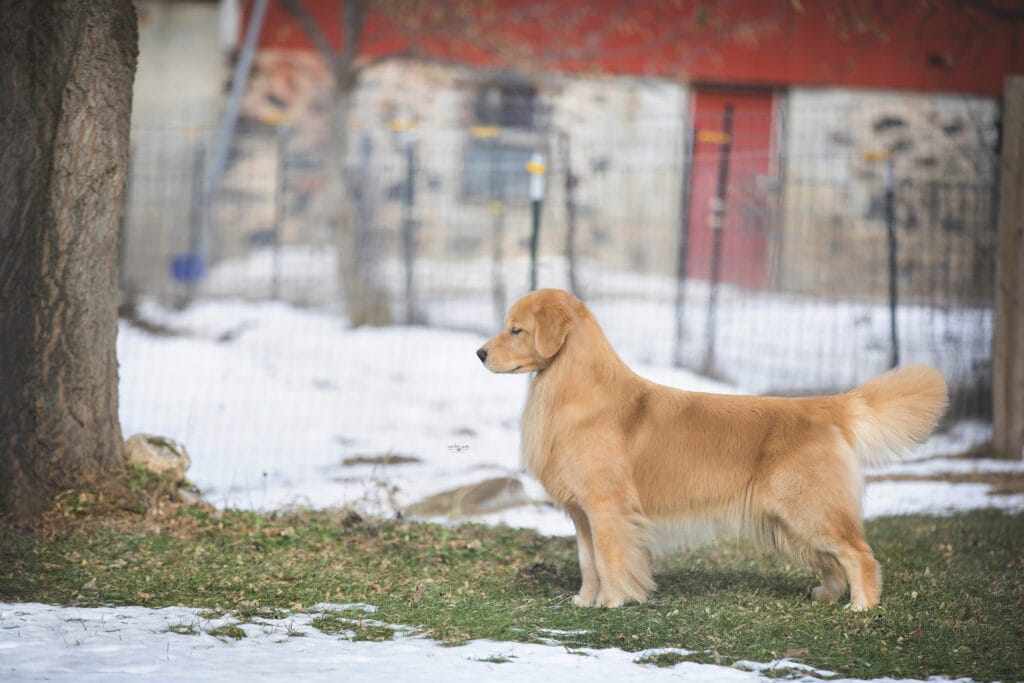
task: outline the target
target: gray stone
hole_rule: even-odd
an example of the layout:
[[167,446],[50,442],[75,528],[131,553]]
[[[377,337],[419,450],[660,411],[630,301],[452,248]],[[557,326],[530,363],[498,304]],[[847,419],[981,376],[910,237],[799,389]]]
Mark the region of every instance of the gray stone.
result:
[[128,462],[160,475],[167,475],[176,484],[181,483],[191,462],[190,458],[184,446],[173,439],[154,435],[140,433],[134,435],[127,440],[125,444]]
[[520,481],[513,477],[498,477],[446,491],[430,496],[407,507],[405,513],[411,515],[425,517],[447,516],[453,518],[461,518],[490,513],[531,503]]

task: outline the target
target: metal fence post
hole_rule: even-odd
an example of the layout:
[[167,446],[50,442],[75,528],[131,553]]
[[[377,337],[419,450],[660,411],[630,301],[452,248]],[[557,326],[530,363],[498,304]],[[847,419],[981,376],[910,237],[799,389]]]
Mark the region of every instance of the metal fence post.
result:
[[290,129],[284,125],[277,125],[276,132],[277,172],[276,177],[274,203],[274,213],[272,229],[272,249],[271,300],[280,298],[282,232],[282,225],[285,214],[285,195],[287,187],[287,145]]
[[544,194],[546,168],[543,155],[538,152],[533,154],[526,168],[530,175],[529,189],[531,201],[531,219],[530,260],[531,264],[530,275],[530,291],[537,289],[537,265],[540,227],[541,211]]
[[569,290],[578,296],[582,296],[579,285],[576,272],[577,206],[575,196],[575,192],[579,179],[573,171],[571,156],[571,146],[569,134],[563,131],[558,135],[558,141],[564,168],[564,183],[566,218],[566,235],[565,254],[567,262]]
[[719,161],[719,172],[711,219],[712,223],[712,250],[706,330],[705,356],[702,370],[704,374],[711,376],[715,374],[714,354],[716,341],[718,300],[727,199],[729,168],[732,143],[733,107],[732,103],[726,103],[723,113],[723,133]]
[[414,238],[415,224],[414,213],[416,161],[415,148],[411,133],[412,124],[405,124],[399,131],[400,140],[405,164],[405,175],[402,194],[402,211],[401,234],[404,268],[405,324],[411,325],[416,322],[415,306],[414,275],[415,242]]
[[863,154],[863,160],[870,162],[884,161],[886,165],[883,180],[883,207],[886,226],[887,264],[890,350],[889,368],[895,368],[900,362],[898,326],[898,246],[896,230],[896,202],[895,159],[891,150],[869,151]]
[[231,88],[220,123],[212,160],[204,180],[202,211],[200,225],[200,253],[203,258],[209,258],[209,230],[211,218],[210,214],[213,198],[227,165],[229,155],[241,109],[241,103],[254,59],[257,41],[262,28],[269,0],[256,0],[253,9],[233,77]]
[[492,235],[493,239],[492,256],[492,273],[491,294],[496,320],[500,327],[504,319],[506,303],[506,294],[503,270],[504,260],[503,250],[505,229],[504,183],[499,163],[499,152],[497,139],[500,134],[500,128],[495,126],[476,126],[470,129],[470,135],[475,139],[487,141],[488,207],[492,220]]
[[900,359],[898,333],[898,279],[897,244],[895,206],[895,185],[894,156],[889,152],[887,159],[885,177],[885,211],[887,231],[888,265],[888,280],[890,319],[890,367],[895,367],[899,365]]
[[690,231],[690,207],[692,188],[692,175],[694,147],[697,130],[695,121],[689,128],[690,133],[684,143],[681,162],[679,210],[679,230],[676,271],[675,321],[673,362],[676,367],[683,367],[683,349],[685,329],[685,307],[686,281],[688,276]]

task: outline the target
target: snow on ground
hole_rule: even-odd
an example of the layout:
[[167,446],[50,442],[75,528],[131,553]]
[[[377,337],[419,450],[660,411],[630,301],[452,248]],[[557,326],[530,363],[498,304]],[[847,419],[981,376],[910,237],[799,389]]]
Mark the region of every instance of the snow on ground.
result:
[[[326,635],[310,624],[318,612],[336,612],[362,620],[362,606],[318,605],[308,613],[241,625],[247,636],[237,640],[220,639],[205,632],[231,619],[205,620],[198,610],[176,607],[155,610],[136,607],[104,608],[59,608],[41,604],[0,604],[0,679],[8,682],[41,680],[74,683],[85,681],[181,681],[218,683],[244,676],[247,681],[301,680],[308,683],[346,681],[363,683],[421,681],[523,683],[557,679],[560,683],[692,681],[712,681],[744,683],[775,680],[764,674],[775,667],[829,674],[786,659],[768,663],[745,663],[743,669],[685,662],[667,669],[635,662],[644,656],[668,652],[686,654],[686,650],[662,649],[628,653],[619,649],[568,649],[557,644],[558,633],[552,633],[552,643],[520,643],[477,640],[458,647],[442,647],[406,628],[400,628],[394,640],[382,642],[351,642],[346,634]],[[181,633],[193,626],[198,633]]]
[[[370,513],[387,514],[424,496],[495,475],[519,476],[532,496],[542,499],[541,487],[519,472],[518,421],[528,382],[525,376],[496,376],[484,370],[475,356],[482,335],[411,327],[352,331],[337,316],[273,303],[205,302],[176,313],[150,304],[142,308],[143,317],[177,332],[158,336],[125,322],[119,331],[118,354],[121,365],[121,418],[125,436],[142,431],[172,437],[184,443],[192,455],[191,479],[214,505],[266,510],[295,505],[320,507],[354,505]],[[481,680],[503,682],[554,679],[565,682],[602,680],[768,681],[767,668],[791,663],[749,664],[748,670],[687,663],[664,669],[634,663],[642,654],[611,650],[572,652],[557,644],[526,644],[479,641],[447,649],[402,628],[390,643],[351,642],[343,635],[325,635],[309,625],[317,610],[344,610],[345,606],[320,606],[310,612],[243,626],[248,636],[238,641],[174,632],[206,622],[199,611],[180,607],[155,610],[132,607],[86,609],[29,604],[0,604],[0,679],[74,681],[218,681],[241,675],[256,682],[298,676],[307,681]],[[988,506],[1024,510],[1024,496],[989,496],[987,485],[924,481],[882,481],[867,485],[865,507],[868,516],[921,512],[938,513]],[[988,425],[966,422],[932,439],[909,460],[886,469],[886,473],[910,475],[1024,470],[1023,464],[947,458],[989,438]],[[573,533],[564,515],[539,503],[487,516],[483,521],[535,528],[552,535]],[[626,348],[622,355],[638,372],[656,381],[692,390],[736,392],[736,387],[718,384],[688,372],[640,363],[645,351]],[[400,465],[345,465],[347,457],[409,455],[419,462]]]

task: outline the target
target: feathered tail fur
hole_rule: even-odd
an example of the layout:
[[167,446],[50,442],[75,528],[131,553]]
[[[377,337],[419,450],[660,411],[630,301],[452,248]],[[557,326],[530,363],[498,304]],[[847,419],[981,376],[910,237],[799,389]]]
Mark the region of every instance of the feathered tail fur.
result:
[[925,440],[936,427],[948,403],[947,385],[940,371],[924,365],[912,365],[895,369],[876,377],[847,393],[851,428],[854,436],[854,449],[862,465],[875,466],[887,464],[900,457],[911,447]]

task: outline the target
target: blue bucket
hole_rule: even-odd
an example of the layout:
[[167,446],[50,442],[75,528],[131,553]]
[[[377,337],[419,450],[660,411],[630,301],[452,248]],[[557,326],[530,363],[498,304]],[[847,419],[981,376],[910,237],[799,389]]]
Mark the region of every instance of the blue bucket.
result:
[[177,281],[188,284],[197,282],[203,279],[206,270],[205,261],[202,255],[197,253],[189,253],[175,256],[171,258],[170,265],[171,276]]

